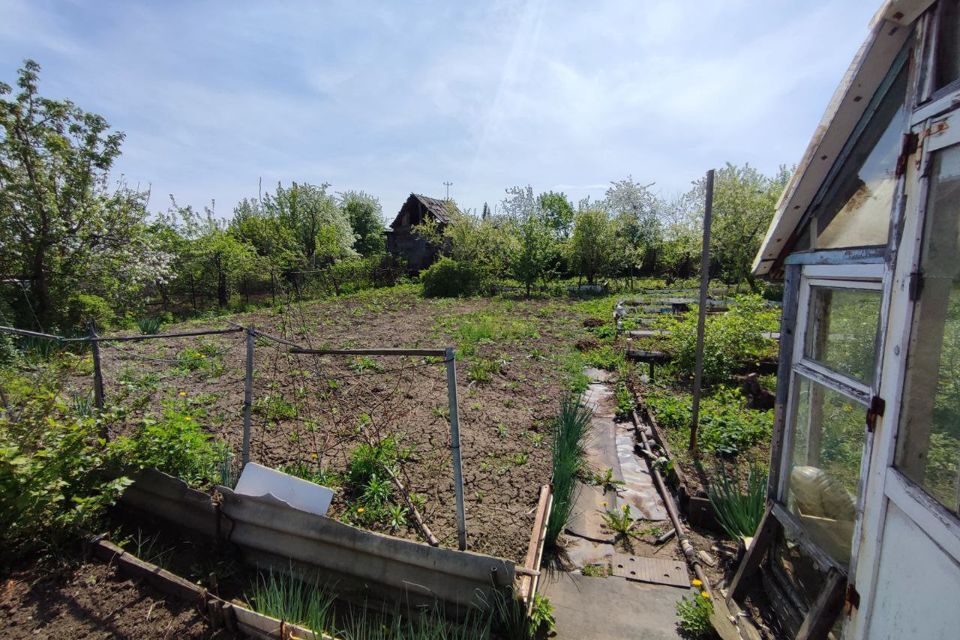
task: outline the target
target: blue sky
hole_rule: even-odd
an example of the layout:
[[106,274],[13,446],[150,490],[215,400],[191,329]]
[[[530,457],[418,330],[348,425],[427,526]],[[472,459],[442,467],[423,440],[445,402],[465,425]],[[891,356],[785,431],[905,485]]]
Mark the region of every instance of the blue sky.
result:
[[198,207],[215,199],[217,213],[226,216],[241,197],[256,195],[260,178],[267,188],[279,181],[330,182],[334,191],[361,189],[380,197],[388,220],[411,191],[442,197],[444,181],[452,181],[451,194],[465,208],[500,202],[507,186],[531,184],[535,190],[563,190],[575,201],[585,196],[601,197],[609,182],[630,175],[671,197],[712,166],[748,162],[766,171],[798,161],[834,89],[864,38],[879,1],[849,0],[580,1],[531,0],[524,2],[187,2],[0,0],[0,79],[11,84],[22,59],[30,57],[42,64],[41,91],[52,97],[68,97],[85,109],[100,113],[127,135],[117,169],[131,184],[152,188],[151,209],[166,209],[169,195]]

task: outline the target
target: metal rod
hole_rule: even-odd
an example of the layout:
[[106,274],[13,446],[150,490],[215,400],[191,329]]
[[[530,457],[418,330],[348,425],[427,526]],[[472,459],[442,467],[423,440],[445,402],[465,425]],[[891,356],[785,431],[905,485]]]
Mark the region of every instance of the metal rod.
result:
[[83,341],[88,340],[106,342],[117,342],[140,341],[158,339],[184,337],[233,333],[243,331],[243,327],[233,327],[233,328],[214,330],[201,330],[175,333],[144,335],[126,336],[101,336],[86,338],[64,338],[63,341]]
[[689,445],[689,451],[696,455],[698,451],[698,433],[700,402],[702,390],[704,336],[709,282],[710,255],[709,249],[711,226],[714,183],[714,170],[710,169],[706,175],[706,188],[701,259],[701,284],[700,284],[694,383]]
[[243,412],[242,466],[245,467],[250,459],[251,423],[253,387],[254,351],[256,331],[251,327],[246,329],[246,361]]
[[104,406],[104,391],[100,352],[99,345],[95,340],[96,336],[95,325],[91,320],[88,324],[88,329],[91,345],[94,373],[94,402],[98,410],[102,410]]
[[401,348],[343,349],[316,349],[292,348],[290,353],[320,355],[350,355],[371,356],[375,355],[380,356],[429,356],[446,357],[447,361],[451,357],[452,349],[405,349]]
[[[701,589],[712,596],[710,582],[705,573],[697,556],[696,551],[685,532],[675,503],[672,495],[667,488],[659,467],[648,460],[648,466],[653,476],[656,487],[662,498],[669,518],[675,530],[679,545],[688,563],[693,569],[696,576],[702,583]],[[645,450],[649,457],[655,455],[646,434],[645,430],[637,415],[635,410],[631,410],[631,416],[636,432],[640,437],[643,451]]]
[[446,364],[451,434],[451,450],[454,475],[454,484],[456,503],[458,539],[459,550],[465,550],[467,545],[461,456],[460,443],[457,392],[456,365],[453,347],[447,347],[444,352]]
[[23,336],[45,338],[59,341],[63,339],[60,336],[38,332],[14,328],[15,327],[0,326],[0,332],[9,333]]

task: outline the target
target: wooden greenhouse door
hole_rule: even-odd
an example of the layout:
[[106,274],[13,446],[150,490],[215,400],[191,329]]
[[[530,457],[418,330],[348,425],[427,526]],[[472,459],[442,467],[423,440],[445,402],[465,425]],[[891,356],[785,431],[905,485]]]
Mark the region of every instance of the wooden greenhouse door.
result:
[[922,141],[919,159],[910,158],[907,173],[907,204],[903,214],[903,236],[898,249],[887,318],[880,396],[886,400],[886,412],[878,424],[866,490],[860,544],[853,584],[859,593],[860,605],[846,623],[845,638],[956,638],[960,627],[960,607],[954,606],[960,589],[960,413],[960,397],[952,392],[960,376],[960,293],[960,139],[960,114],[918,121],[914,129]]

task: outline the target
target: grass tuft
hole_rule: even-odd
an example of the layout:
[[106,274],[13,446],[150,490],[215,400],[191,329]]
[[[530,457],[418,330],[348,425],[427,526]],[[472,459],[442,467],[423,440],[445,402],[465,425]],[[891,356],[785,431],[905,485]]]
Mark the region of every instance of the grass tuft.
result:
[[584,467],[584,443],[590,423],[592,412],[580,404],[578,396],[570,395],[562,400],[559,414],[554,429],[553,468],[552,479],[554,495],[553,506],[547,526],[546,543],[550,546],[556,546],[557,540],[564,528],[570,516],[576,496],[576,485],[577,479]]

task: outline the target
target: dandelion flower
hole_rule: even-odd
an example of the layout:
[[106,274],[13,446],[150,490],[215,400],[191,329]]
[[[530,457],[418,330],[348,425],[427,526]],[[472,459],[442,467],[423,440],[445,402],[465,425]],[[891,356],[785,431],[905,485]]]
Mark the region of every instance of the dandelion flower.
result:
[[710,594],[706,591],[701,591],[700,596],[705,599],[710,599]]
[[607,501],[602,501],[600,506],[607,507],[608,505]]
[[692,579],[691,584],[695,587],[699,587],[703,584],[701,580],[697,579]]
[[184,391],[180,391],[178,395],[181,397],[184,397],[188,394]]
[[316,453],[311,453],[310,456],[311,458],[316,459],[318,458],[318,454]]
[[357,509],[357,513],[359,514],[364,512],[366,510],[362,507],[358,507]]
[[185,416],[185,420],[187,421],[191,421],[192,420],[192,416]]

